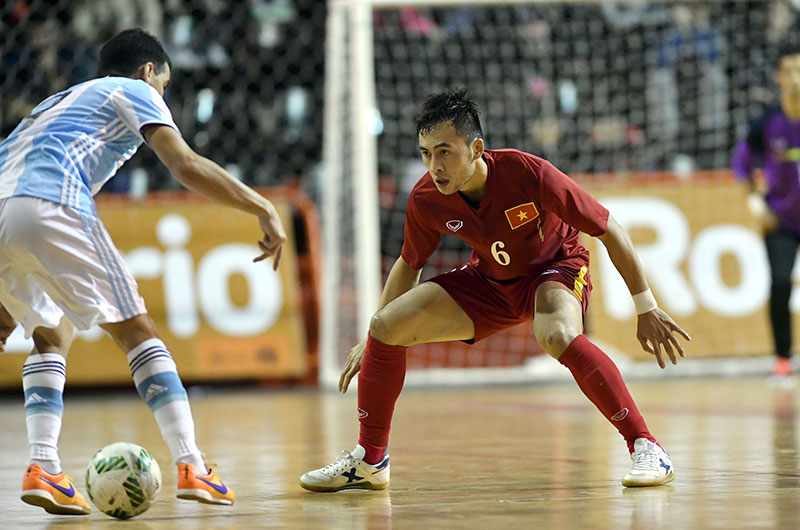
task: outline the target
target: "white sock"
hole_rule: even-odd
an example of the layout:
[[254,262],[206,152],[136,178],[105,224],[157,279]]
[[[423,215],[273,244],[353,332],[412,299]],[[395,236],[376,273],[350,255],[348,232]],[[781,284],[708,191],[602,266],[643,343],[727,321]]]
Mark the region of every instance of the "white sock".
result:
[[64,356],[52,353],[30,354],[24,364],[22,377],[25,400],[26,421],[30,451],[30,465],[40,465],[47,473],[58,474],[62,471],[58,454],[57,442],[61,430],[63,407],[63,393],[66,369]]
[[133,378],[138,393],[152,410],[164,440],[168,444],[174,463],[189,463],[202,473],[207,472],[203,459],[195,441],[195,428],[186,392],[183,386],[171,355],[162,341],[156,337],[145,341],[133,348],[127,355]]

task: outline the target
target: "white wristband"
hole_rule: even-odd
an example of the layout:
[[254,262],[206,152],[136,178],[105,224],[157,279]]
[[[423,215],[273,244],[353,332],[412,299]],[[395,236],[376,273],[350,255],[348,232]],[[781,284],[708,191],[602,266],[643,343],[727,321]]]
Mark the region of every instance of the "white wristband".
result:
[[632,296],[638,316],[658,308],[657,303],[650,289],[648,289]]

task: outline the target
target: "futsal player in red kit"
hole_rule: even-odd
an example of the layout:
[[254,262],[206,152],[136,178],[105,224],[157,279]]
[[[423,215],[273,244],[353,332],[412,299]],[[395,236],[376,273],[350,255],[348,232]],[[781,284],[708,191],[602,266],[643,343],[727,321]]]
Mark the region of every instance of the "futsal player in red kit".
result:
[[[606,209],[567,176],[544,159],[513,149],[485,150],[477,107],[464,90],[450,90],[428,97],[416,122],[420,152],[428,171],[412,190],[407,207],[403,249],[388,277],[366,339],[352,349],[338,384],[342,393],[358,371],[358,411],[360,434],[357,446],[325,467],[304,473],[300,485],[311,491],[336,491],[349,488],[382,489],[389,485],[388,441],[393,408],[402,388],[406,369],[406,348],[414,344],[453,340],[475,342],[511,326],[532,320],[537,341],[549,354],[570,370],[580,388],[626,440],[633,464],[621,483],[626,486],[658,486],[675,478],[671,459],[648,429],[613,361],[583,334],[583,319],[591,290],[588,252],[578,241],[580,231],[600,239],[632,295],[638,314],[637,337],[645,351],[652,353],[663,369],[667,358],[674,364],[685,353],[676,335],[691,339],[656,303],[628,235]],[[474,248],[469,263],[419,284],[421,269],[437,248],[442,234],[454,234]]]

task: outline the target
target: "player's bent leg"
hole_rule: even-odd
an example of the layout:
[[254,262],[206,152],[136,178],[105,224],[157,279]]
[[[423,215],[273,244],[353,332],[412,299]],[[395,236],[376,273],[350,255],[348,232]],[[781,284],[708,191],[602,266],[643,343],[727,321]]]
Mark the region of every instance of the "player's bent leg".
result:
[[58,327],[52,329],[40,327],[34,330],[33,337],[36,348],[27,358],[23,367],[22,377],[27,434],[29,446],[29,465],[40,467],[47,473],[55,476],[62,473],[57,444],[62,425],[63,395],[66,377],[66,355],[72,339],[72,324],[64,317]]
[[474,337],[474,325],[469,317],[441,286],[430,281],[417,286],[394,300],[377,312],[371,322],[370,331],[359,376],[359,420],[361,425],[359,443],[365,450],[364,460],[371,465],[383,461],[386,451],[394,406],[403,386],[406,368],[406,348],[413,344],[446,340],[468,339]]
[[415,287],[394,300],[378,311],[372,321],[358,381],[358,414],[360,425],[359,441],[353,451],[346,452],[324,467],[307,472],[300,479],[301,487],[313,491],[338,491],[344,489],[383,489],[389,486],[390,470],[387,449],[394,407],[403,386],[406,367],[406,348],[413,344],[449,340],[464,340],[474,337],[474,323],[442,286],[428,281]]
[[474,337],[474,323],[444,288],[433,282],[425,282],[408,291],[377,311],[370,324],[370,336],[386,344],[405,346],[425,343],[458,340],[467,340]]
[[163,438],[167,444],[178,470],[177,498],[187,499],[209,504],[232,505],[235,499],[234,491],[227,487],[214,470],[208,469],[196,442],[194,422],[185,389],[178,374],[176,365],[166,346],[156,334],[155,326],[148,314],[142,314],[122,322],[102,325],[126,352],[134,383],[139,394],[153,413]]
[[574,339],[583,332],[583,317],[581,305],[573,292],[560,282],[549,281],[540,284],[535,294],[534,334],[541,347],[557,360]]
[[[23,387],[25,395],[26,422],[30,449],[30,459],[23,483],[21,498],[26,503],[41,507],[49,513],[71,515],[85,515],[91,513],[91,508],[73,484],[72,479],[62,471],[57,449],[57,443],[60,432],[66,367],[64,357],[58,353],[44,353],[31,353],[23,366]],[[61,334],[57,331],[38,328],[33,335],[38,338],[37,348],[54,348],[56,344],[68,349],[71,336],[71,324],[67,335]]]
[[674,470],[670,457],[650,433],[616,366],[610,358],[582,334],[582,309],[576,297],[565,285],[555,282],[546,282],[537,287],[534,326],[537,339],[548,353],[569,369],[581,390],[619,432],[627,442],[633,463],[631,469],[622,480],[624,486],[658,486],[674,479]]

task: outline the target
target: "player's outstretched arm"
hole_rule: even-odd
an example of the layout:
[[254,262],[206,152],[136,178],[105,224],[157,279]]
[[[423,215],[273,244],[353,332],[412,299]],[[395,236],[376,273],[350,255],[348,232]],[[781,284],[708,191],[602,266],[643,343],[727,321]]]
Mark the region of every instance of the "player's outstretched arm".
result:
[[599,238],[604,244],[613,263],[625,282],[634,299],[638,315],[637,324],[637,338],[644,350],[654,355],[660,367],[665,369],[664,352],[673,364],[677,364],[676,354],[683,358],[686,354],[676,336],[677,333],[687,340],[691,340],[690,336],[673,321],[671,317],[657,306],[649,288],[640,262],[627,232],[613,217],[609,215],[607,231]]
[[274,255],[273,269],[277,270],[283,245],[287,237],[277,212],[272,203],[249,187],[238,180],[214,162],[195,153],[176,130],[168,126],[158,125],[149,125],[142,130],[150,145],[175,178],[188,189],[211,200],[246,212],[257,216],[264,237],[258,244],[262,254],[253,260],[258,262]]
[[[379,310],[392,301],[411,289],[418,284],[422,269],[416,270],[408,265],[403,258],[399,257],[390,271],[379,301]],[[351,349],[345,367],[341,373],[338,386],[340,392],[345,393],[352,379],[360,370],[366,347],[366,338]]]

